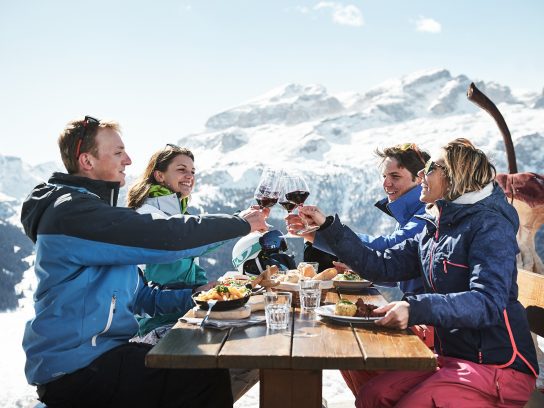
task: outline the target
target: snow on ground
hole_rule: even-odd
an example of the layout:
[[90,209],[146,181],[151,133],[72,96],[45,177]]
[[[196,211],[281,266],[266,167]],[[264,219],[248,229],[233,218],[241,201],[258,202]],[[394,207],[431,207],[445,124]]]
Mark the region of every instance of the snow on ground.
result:
[[[345,383],[339,371],[337,370],[323,370],[322,395],[327,402],[328,408],[342,407],[354,407],[354,399],[353,395]],[[234,404],[234,408],[258,408],[259,404],[259,385],[257,384],[252,388],[239,400]]]
[[0,313],[0,326],[2,329],[0,344],[0,348],[3,352],[3,360],[0,366],[0,407],[10,408],[14,407],[25,408],[34,406],[37,402],[35,388],[28,385],[24,373],[24,368],[25,356],[21,345],[25,322],[29,319],[32,314],[32,310],[27,308],[19,308],[17,311],[11,312]]

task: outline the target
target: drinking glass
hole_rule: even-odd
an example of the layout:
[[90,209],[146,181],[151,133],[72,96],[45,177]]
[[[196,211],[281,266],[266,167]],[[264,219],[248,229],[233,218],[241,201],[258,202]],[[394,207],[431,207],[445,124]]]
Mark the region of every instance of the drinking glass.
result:
[[280,182],[282,175],[282,170],[269,167],[265,167],[261,176],[258,184],[254,193],[254,197],[261,208],[266,208],[274,206],[277,202],[280,196]]
[[321,295],[321,289],[320,287],[321,281],[317,280],[303,280],[299,282],[300,288],[299,297],[300,295],[300,303],[302,311],[314,311],[320,305]]
[[289,292],[267,292],[264,294],[265,304],[265,314],[267,327],[272,330],[282,330],[287,329],[289,320],[292,298],[292,294]]
[[[284,192],[284,196],[280,197],[280,201],[285,200],[292,203],[296,206],[302,206],[310,194],[309,189],[306,182],[302,176],[297,174],[291,174],[283,177],[282,182],[282,191]],[[298,235],[303,235],[315,231],[320,227],[316,225],[310,226],[305,218],[301,217],[304,227],[294,233]]]

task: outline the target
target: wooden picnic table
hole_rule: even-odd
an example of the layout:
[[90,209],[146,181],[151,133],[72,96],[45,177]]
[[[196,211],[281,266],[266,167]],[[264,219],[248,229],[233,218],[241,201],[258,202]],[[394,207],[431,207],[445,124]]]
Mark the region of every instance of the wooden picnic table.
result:
[[[146,356],[146,366],[160,368],[251,368],[260,370],[260,407],[305,408],[322,406],[322,369],[400,370],[434,370],[437,362],[432,351],[415,335],[408,331],[391,330],[372,325],[356,326],[352,324],[342,325],[322,320],[313,313],[303,313],[294,308],[288,330],[270,331],[263,325],[224,330],[202,329],[194,325],[178,322],[173,328]],[[375,288],[369,288],[356,295],[340,295],[355,300],[360,296],[367,303],[381,305],[387,303]],[[334,292],[329,292],[325,301],[335,303],[339,296]]]

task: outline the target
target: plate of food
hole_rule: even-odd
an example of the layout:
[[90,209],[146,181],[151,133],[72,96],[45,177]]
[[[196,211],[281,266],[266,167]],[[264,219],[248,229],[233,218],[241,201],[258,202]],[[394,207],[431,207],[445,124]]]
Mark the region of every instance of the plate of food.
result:
[[377,320],[381,319],[384,315],[375,315],[374,310],[377,306],[365,303],[360,297],[355,304],[348,300],[340,300],[334,305],[327,305],[316,308],[316,313],[321,316],[336,322],[349,323],[373,323]]
[[342,273],[337,274],[333,279],[333,283],[334,287],[341,288],[349,290],[357,290],[365,288],[371,286],[372,282],[364,279],[354,272],[349,270],[347,270]]
[[213,310],[231,310],[245,305],[248,301],[251,295],[251,289],[244,286],[233,285],[228,286],[220,284],[207,291],[196,292],[192,296],[194,302],[202,309],[207,310],[208,308],[208,300],[214,300],[218,302],[213,306]]

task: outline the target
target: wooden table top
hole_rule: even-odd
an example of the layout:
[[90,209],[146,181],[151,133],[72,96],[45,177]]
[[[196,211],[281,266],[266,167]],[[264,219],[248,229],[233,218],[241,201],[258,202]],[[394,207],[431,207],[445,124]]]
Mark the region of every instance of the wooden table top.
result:
[[[172,368],[247,368],[317,370],[328,369],[356,369],[379,370],[407,369],[412,370],[433,370],[436,366],[436,360],[432,351],[428,349],[420,339],[409,331],[389,330],[372,325],[356,326],[349,324],[344,326],[322,320],[312,313],[302,313],[296,308],[291,315],[291,323],[286,331],[269,331],[264,325],[225,330],[205,329],[179,321],[173,328],[147,355],[146,364],[151,367]],[[342,295],[342,298],[356,299],[360,296],[367,303],[378,305],[386,304],[385,300],[376,289],[367,289],[359,295]],[[339,296],[330,291],[326,300],[335,303]]]

